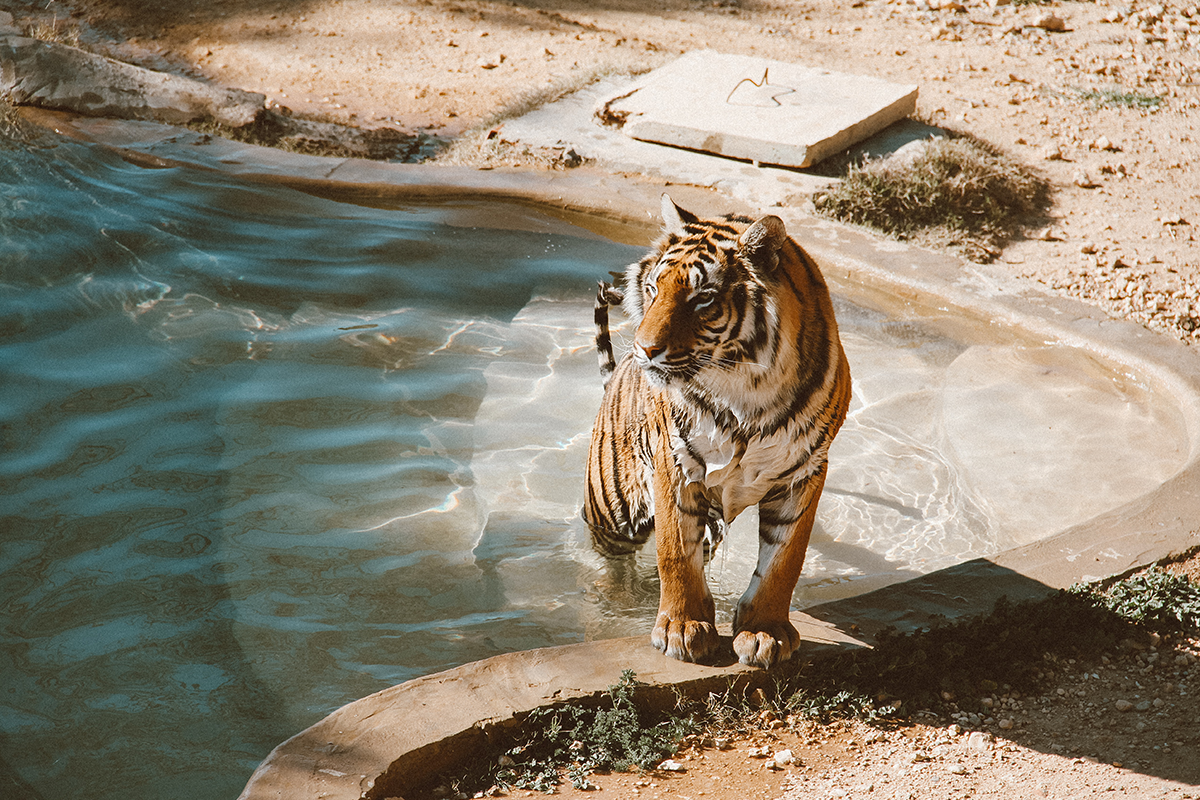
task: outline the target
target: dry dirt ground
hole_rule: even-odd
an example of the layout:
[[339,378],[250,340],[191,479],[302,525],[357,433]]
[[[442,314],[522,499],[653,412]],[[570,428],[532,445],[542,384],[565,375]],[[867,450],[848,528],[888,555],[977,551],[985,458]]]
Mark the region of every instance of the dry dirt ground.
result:
[[[750,54],[919,84],[921,118],[987,140],[1046,177],[1054,189],[1050,217],[999,255],[1002,268],[1189,342],[1200,333],[1200,132],[1200,15],[1193,0],[1104,0],[1015,6],[1003,0],[861,0],[792,2],[745,0],[54,0],[0,0],[20,23],[76,38],[86,48],[141,64],[262,93],[297,113],[365,127],[389,127],[450,137],[484,123],[506,105],[540,91],[574,85],[604,71],[645,71],[695,48]],[[598,777],[603,796],[707,798],[958,797],[1200,797],[1200,666],[1195,639],[1162,642],[1155,650],[1112,653],[1108,664],[1051,664],[1054,678],[1045,696],[995,698],[991,724],[966,718],[964,727],[992,731],[973,739],[943,719],[884,734],[854,726],[817,727],[768,719],[756,740],[733,742],[729,750],[695,747],[680,757],[686,772]],[[771,770],[749,747],[791,750],[795,761]]]
[[168,69],[267,95],[272,104],[364,127],[391,127],[451,136],[480,123],[511,101],[606,71],[651,69],[688,50],[705,47],[878,76],[920,86],[919,115],[926,121],[972,134],[1001,148],[1050,180],[1055,194],[1050,216],[998,258],[1005,269],[1185,340],[1200,337],[1200,132],[1200,17],[1195,0],[1107,0],[1016,5],[1009,0],[467,0],[30,0],[0,0],[19,20],[79,33],[84,46],[150,67]]

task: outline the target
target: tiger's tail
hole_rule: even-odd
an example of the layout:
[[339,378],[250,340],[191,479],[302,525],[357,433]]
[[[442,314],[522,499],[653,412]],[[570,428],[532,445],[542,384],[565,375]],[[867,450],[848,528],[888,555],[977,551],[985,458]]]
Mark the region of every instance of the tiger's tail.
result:
[[606,387],[616,366],[609,326],[609,305],[621,305],[624,297],[623,292],[606,282],[599,281],[594,311],[594,320],[596,328],[595,344],[598,352],[600,373]]

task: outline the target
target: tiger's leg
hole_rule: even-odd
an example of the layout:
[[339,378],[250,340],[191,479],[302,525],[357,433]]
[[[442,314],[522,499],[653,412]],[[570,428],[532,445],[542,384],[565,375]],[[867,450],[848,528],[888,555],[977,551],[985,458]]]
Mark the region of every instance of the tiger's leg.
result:
[[669,657],[688,662],[701,661],[717,649],[719,640],[715,625],[715,606],[704,575],[705,540],[709,504],[698,484],[684,484],[681,473],[669,452],[660,447],[655,456],[654,484],[656,553],[660,582],[660,606],[651,638],[653,645]]
[[826,477],[827,466],[823,465],[819,471],[798,484],[773,490],[759,502],[759,555],[757,565],[749,586],[739,601],[734,620],[734,649],[742,664],[770,667],[788,659],[799,644],[799,634],[789,620],[791,598],[801,572],[815,517],[817,505]]

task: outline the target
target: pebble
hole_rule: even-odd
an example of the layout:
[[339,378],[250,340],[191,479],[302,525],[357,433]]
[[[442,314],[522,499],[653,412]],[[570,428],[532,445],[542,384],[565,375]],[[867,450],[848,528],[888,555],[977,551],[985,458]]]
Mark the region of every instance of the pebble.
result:
[[995,738],[989,734],[979,731],[975,731],[969,735],[967,744],[972,749],[979,751],[986,751],[991,749]]
[[773,760],[776,764],[786,765],[794,763],[794,755],[790,749],[784,749],[774,753]]
[[1029,24],[1033,27],[1040,28],[1050,31],[1055,31],[1060,32],[1066,29],[1065,20],[1052,12],[1048,11],[1044,11],[1033,18]]
[[1080,188],[1095,188],[1097,185],[1086,170],[1077,170],[1073,175],[1073,183]]
[[1117,711],[1122,712],[1128,712],[1134,709],[1134,704],[1127,700],[1121,699],[1116,701],[1115,706]]
[[658,765],[659,770],[671,772],[682,772],[686,771],[684,766],[681,762],[671,759],[667,759]]
[[1010,718],[1004,718],[999,721],[998,725],[1000,729],[1005,730],[1011,730],[1014,726],[1014,721]]

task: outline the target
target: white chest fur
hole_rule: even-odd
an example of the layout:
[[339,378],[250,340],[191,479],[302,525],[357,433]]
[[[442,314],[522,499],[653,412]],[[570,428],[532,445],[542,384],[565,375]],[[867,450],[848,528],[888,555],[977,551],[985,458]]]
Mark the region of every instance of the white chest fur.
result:
[[[823,463],[828,444],[816,442],[816,431],[803,432],[795,422],[785,425],[772,433],[739,439],[708,415],[701,415],[695,422],[687,438],[676,437],[673,448],[675,459],[683,470],[687,483],[701,483],[711,496],[720,496],[724,521],[731,522],[745,509],[758,503],[767,492],[781,483],[793,483],[806,478]],[[815,446],[820,452],[813,452]]]

